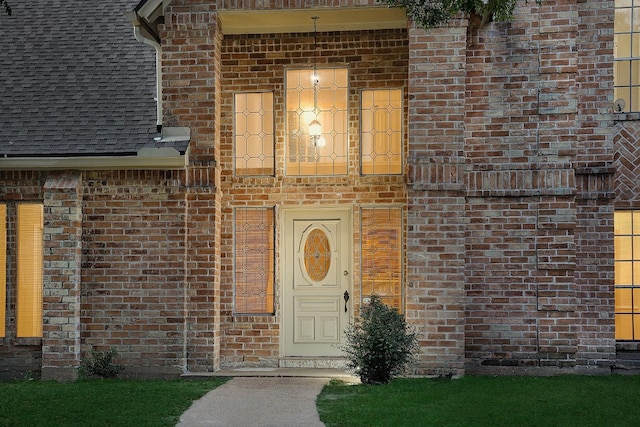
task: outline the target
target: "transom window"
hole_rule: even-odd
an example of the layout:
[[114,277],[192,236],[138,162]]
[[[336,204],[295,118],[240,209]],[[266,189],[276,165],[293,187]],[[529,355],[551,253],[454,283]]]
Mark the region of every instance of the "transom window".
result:
[[346,68],[318,69],[316,75],[312,69],[286,70],[286,174],[296,176],[347,175],[348,133],[348,73]]
[[616,112],[640,112],[640,0],[615,0],[614,36],[614,98],[616,102]]
[[616,211],[614,218],[614,236],[615,247],[614,251],[615,279],[615,336],[617,340],[640,340],[640,211]]

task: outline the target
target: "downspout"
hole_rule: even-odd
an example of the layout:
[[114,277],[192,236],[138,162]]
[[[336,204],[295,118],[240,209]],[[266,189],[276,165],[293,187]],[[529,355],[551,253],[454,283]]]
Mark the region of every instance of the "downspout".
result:
[[162,101],[162,73],[161,64],[162,50],[160,40],[153,37],[149,37],[146,33],[154,32],[150,31],[143,32],[143,26],[148,28],[149,26],[140,17],[136,12],[128,12],[127,15],[134,29],[134,35],[135,39],[142,43],[153,47],[156,52],[156,95],[155,99],[156,103],[156,120],[157,132],[160,133],[162,129],[163,122]]

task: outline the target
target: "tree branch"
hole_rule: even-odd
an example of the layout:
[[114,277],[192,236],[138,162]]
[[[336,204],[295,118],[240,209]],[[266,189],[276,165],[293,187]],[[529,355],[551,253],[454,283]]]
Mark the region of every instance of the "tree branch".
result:
[[8,2],[8,0],[0,0],[0,6],[3,6],[7,15],[10,16],[12,15],[12,10]]
[[[485,22],[489,21],[492,17],[498,21],[508,21],[512,19],[517,0],[377,0],[393,7],[401,7],[405,9],[407,15],[415,24],[424,29],[434,28],[443,25],[460,13],[478,15]],[[543,0],[534,0],[539,4]]]

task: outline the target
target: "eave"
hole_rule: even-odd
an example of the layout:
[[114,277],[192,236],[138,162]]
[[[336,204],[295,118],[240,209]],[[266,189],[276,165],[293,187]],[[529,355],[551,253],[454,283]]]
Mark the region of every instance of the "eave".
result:
[[188,156],[180,153],[171,148],[163,148],[159,149],[151,148],[141,150],[135,155],[118,156],[114,155],[98,156],[48,157],[10,157],[0,158],[0,170],[115,170],[182,169],[186,167]]
[[[238,34],[254,34],[308,32],[312,30],[311,17],[318,16],[318,31],[349,31],[387,29],[400,29],[408,27],[408,20],[404,8],[391,8],[384,5],[378,6],[330,7],[324,7],[300,9],[235,9],[231,10],[221,9],[217,11],[221,24],[223,34],[227,35]],[[157,25],[164,20],[164,9],[170,4],[172,0],[142,0],[133,11],[135,17],[149,37],[159,40]]]

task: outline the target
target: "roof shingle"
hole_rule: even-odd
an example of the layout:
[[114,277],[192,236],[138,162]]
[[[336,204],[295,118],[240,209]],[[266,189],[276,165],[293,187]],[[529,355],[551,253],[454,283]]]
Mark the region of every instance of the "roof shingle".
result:
[[[13,16],[0,15],[0,156],[13,157],[120,155],[135,154],[141,147],[154,145],[153,138],[156,134],[155,49],[134,39],[133,29],[123,13],[133,10],[139,0],[30,0],[12,2]],[[181,152],[185,151],[187,142],[177,142],[175,148]]]

